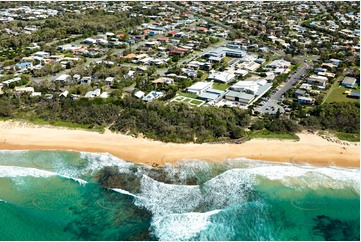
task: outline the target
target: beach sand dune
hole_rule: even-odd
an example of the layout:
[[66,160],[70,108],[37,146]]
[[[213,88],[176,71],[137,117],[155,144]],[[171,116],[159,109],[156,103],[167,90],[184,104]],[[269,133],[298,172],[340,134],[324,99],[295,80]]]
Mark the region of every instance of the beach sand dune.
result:
[[163,165],[166,163],[171,163],[175,164],[178,160],[186,160],[199,159],[214,162],[222,162],[232,158],[244,158],[283,162],[306,163],[321,166],[326,166],[333,165],[345,167],[360,167],[360,144],[344,142],[339,143],[331,142],[317,135],[305,132],[299,133],[300,140],[296,141],[261,139],[253,139],[241,144],[184,144],[166,143],[114,133],[107,131],[103,134],[82,130],[76,130],[47,126],[42,126],[15,121],[0,121],[0,149],[7,150],[67,150],[91,152],[107,152],[124,160],[151,165]]

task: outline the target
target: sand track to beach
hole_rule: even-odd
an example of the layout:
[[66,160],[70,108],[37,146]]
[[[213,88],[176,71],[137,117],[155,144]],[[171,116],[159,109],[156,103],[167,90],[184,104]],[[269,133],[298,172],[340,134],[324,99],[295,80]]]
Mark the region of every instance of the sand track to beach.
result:
[[254,139],[241,144],[185,144],[165,143],[142,138],[136,138],[122,134],[118,134],[107,131],[103,134],[82,130],[77,130],[48,126],[41,126],[23,122],[13,121],[0,121],[0,149],[5,150],[67,150],[91,152],[107,152],[124,160],[151,165],[157,164],[162,166],[166,163],[175,163],[179,160],[190,159],[199,159],[214,162],[223,162],[228,159],[246,157],[244,158],[283,162],[307,163],[319,166],[327,166],[334,165],[344,167],[360,167],[360,143],[354,143],[342,142],[342,144],[328,141],[317,135],[304,132],[297,134],[300,138],[300,141],[293,141],[269,139]]

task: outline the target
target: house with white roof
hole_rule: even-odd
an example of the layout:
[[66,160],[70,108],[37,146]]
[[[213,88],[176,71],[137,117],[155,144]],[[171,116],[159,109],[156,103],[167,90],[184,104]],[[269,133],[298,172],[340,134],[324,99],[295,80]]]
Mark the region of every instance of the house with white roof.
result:
[[212,80],[218,82],[227,83],[231,81],[231,80],[235,78],[235,74],[234,73],[224,72],[217,72],[211,71],[210,75],[208,76],[207,80]]
[[71,76],[67,74],[63,74],[59,76],[55,79],[55,81],[60,82],[66,82],[70,80]]
[[138,98],[139,99],[143,98],[145,94],[143,91],[138,91],[134,93],[134,96]]
[[149,93],[144,97],[143,98],[144,101],[148,102],[158,98],[164,95],[163,92],[152,91]]
[[317,85],[318,88],[323,89],[326,87],[326,83],[328,80],[328,78],[324,76],[312,75],[309,77],[308,76],[307,83],[313,85]]
[[266,65],[266,67],[271,68],[289,68],[291,65],[291,63],[282,59],[278,60],[275,60],[270,63]]
[[85,98],[91,98],[100,96],[101,92],[102,91],[98,88],[99,89],[96,89],[92,91],[90,91],[85,94]]
[[187,88],[187,92],[189,93],[198,95],[206,91],[211,88],[212,88],[213,84],[212,82],[198,82]]
[[114,77],[108,77],[105,79],[105,83],[108,87],[109,86],[113,85],[114,81]]

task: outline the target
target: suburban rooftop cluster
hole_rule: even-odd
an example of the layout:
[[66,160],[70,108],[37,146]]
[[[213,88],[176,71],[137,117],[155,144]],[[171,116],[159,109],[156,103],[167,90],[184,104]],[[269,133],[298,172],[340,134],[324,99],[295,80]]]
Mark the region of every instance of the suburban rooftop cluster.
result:
[[[102,98],[123,97],[130,95],[148,102],[157,99],[167,102],[186,103],[191,106],[222,106],[249,109],[256,113],[290,113],[298,105],[319,105],[333,98],[344,100],[359,98],[359,37],[360,15],[358,2],[234,2],[213,1],[205,2],[18,2],[1,3],[0,22],[2,26],[0,94],[12,92],[17,98],[27,95],[36,98]],[[123,20],[125,24],[116,24]]]

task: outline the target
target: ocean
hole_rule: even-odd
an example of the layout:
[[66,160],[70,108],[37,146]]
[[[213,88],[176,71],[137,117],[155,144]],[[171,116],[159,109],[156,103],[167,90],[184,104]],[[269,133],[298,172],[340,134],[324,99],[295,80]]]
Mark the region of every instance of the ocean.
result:
[[255,161],[242,158],[230,160],[222,164],[205,162],[201,160],[180,161],[178,166],[167,165],[162,168],[136,164],[119,159],[107,153],[85,153],[61,151],[0,151],[0,240],[99,240],[103,241],[124,240],[245,240],[249,241],[258,240],[360,240],[360,170],[332,167],[318,167],[285,163],[273,163],[265,161]]

